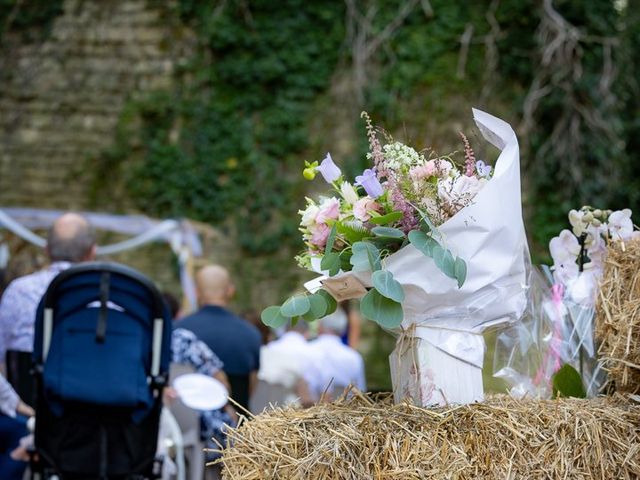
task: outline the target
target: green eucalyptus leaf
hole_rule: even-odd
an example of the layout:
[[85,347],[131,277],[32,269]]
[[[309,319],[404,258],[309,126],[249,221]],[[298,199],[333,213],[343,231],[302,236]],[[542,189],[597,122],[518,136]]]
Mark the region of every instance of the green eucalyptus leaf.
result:
[[372,273],[372,280],[373,286],[379,293],[385,297],[398,302],[404,301],[404,291],[401,284],[396,280],[394,279],[393,275],[390,271],[382,270]]
[[340,254],[336,252],[329,252],[331,253],[326,253],[323,257],[321,261],[321,269],[329,272],[329,276],[334,276],[339,272],[341,265],[340,258]]
[[310,301],[306,295],[297,295],[289,298],[280,308],[281,314],[286,317],[294,317],[301,316],[305,314],[309,311],[310,307]]
[[467,266],[465,261],[462,258],[458,257],[455,260],[454,270],[456,278],[458,282],[458,287],[461,288],[466,280],[467,272]]
[[326,315],[327,307],[328,307],[327,302],[323,296],[317,293],[309,296],[310,308],[308,312],[303,315],[304,320],[309,321],[313,321],[323,317]]
[[285,324],[289,319],[281,314],[281,306],[271,306],[264,309],[261,314],[261,319],[264,324],[268,326],[273,328],[277,328]]
[[383,237],[400,240],[406,236],[402,230],[395,228],[378,226],[380,227],[375,227],[370,231],[378,237]]
[[400,220],[403,216],[402,212],[398,211],[394,211],[385,215],[381,215],[376,212],[370,212],[371,217],[368,222],[378,225],[387,225],[392,224]]
[[362,315],[366,318],[376,322],[386,328],[394,328],[399,326],[403,319],[403,312],[401,304],[380,294],[376,289],[371,289],[361,300],[360,310]]
[[437,241],[432,237],[421,231],[417,230],[409,231],[408,238],[410,243],[427,257],[432,257],[434,247],[439,245]]
[[330,315],[336,311],[337,307],[337,302],[333,296],[326,291],[321,289],[316,292],[316,295],[322,296],[326,303],[327,307],[324,316]]
[[553,395],[554,398],[565,397],[586,398],[586,391],[581,377],[574,367],[568,364],[564,364],[552,377]]
[[350,261],[354,271],[365,271],[369,270],[374,271],[381,269],[380,256],[380,252],[376,246],[369,242],[363,241],[352,244],[352,255]]
[[450,251],[443,248],[439,245],[436,245],[432,251],[432,257],[437,267],[447,276],[451,278],[456,279],[455,270],[455,261]]

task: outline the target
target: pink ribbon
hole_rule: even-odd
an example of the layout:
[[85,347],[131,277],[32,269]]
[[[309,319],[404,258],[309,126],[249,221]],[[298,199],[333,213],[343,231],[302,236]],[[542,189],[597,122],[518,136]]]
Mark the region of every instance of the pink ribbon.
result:
[[562,343],[562,304],[564,289],[561,284],[555,284],[551,287],[552,299],[555,309],[555,318],[553,322],[553,332],[549,347],[534,379],[534,385],[539,385],[543,379],[548,383],[554,373],[560,369],[561,365],[561,355],[560,350]]

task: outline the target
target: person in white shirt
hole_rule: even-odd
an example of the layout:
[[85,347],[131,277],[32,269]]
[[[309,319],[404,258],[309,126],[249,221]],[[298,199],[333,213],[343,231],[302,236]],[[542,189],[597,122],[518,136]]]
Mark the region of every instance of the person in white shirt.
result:
[[314,368],[310,368],[306,377],[311,393],[316,401],[323,399],[330,401],[343,392],[346,387],[353,385],[362,391],[366,389],[363,357],[354,349],[342,343],[341,338],[348,326],[348,318],[343,309],[339,308],[334,313],[319,320],[318,331],[318,338],[310,343],[313,356]]
[[258,373],[259,384],[253,399],[251,407],[252,412],[259,413],[266,407],[270,405],[294,405],[306,407],[311,406],[314,402],[309,390],[305,377],[314,367],[311,358],[312,353],[307,339],[309,328],[307,323],[301,320],[294,325],[290,325],[282,336],[262,347],[260,353],[260,369]]

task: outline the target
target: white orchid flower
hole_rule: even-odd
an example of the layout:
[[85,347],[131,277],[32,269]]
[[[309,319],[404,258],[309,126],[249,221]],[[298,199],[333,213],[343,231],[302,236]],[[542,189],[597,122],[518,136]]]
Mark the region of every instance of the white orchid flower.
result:
[[609,233],[612,239],[618,241],[626,241],[631,239],[633,235],[633,224],[631,218],[632,213],[630,209],[624,209],[624,210],[612,212],[609,217],[608,222]]

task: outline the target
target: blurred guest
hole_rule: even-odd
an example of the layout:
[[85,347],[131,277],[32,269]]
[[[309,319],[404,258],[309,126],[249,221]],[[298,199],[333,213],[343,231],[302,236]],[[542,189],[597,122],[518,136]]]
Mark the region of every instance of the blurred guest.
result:
[[334,313],[323,318],[318,321],[318,338],[310,343],[314,365],[305,376],[313,396],[317,401],[324,394],[325,398],[332,399],[350,385],[353,385],[362,391],[366,390],[364,370],[364,363],[361,355],[354,349],[342,343],[341,338],[348,326],[348,319],[346,313],[339,307]]
[[262,340],[262,344],[265,345],[272,340],[273,340],[274,336],[272,330],[266,325],[262,322],[261,318],[260,313],[255,310],[251,308],[242,312],[241,317],[245,319],[259,330]]
[[307,339],[309,330],[308,324],[301,320],[294,325],[290,325],[282,337],[269,343],[261,348],[260,359],[260,369],[258,373],[259,382],[255,395],[252,399],[252,413],[258,413],[271,404],[280,406],[293,404],[306,407],[315,403],[304,375],[314,376],[312,370],[316,367],[311,357],[312,353]]
[[[172,362],[191,365],[197,372],[217,379],[229,390],[229,382],[223,370],[223,364],[217,356],[201,341],[192,332],[182,328],[175,328],[172,333]],[[237,418],[232,406],[228,405],[223,408],[216,410],[200,412],[201,422],[201,439],[210,442],[213,436],[221,445],[225,445],[226,431],[226,425],[235,426]],[[210,445],[212,449],[218,445]]]
[[70,267],[73,263],[92,260],[95,256],[95,237],[92,227],[84,217],[75,213],[65,213],[54,222],[48,233],[46,251],[51,264],[45,269],[16,279],[8,285],[0,301],[0,363],[4,363],[7,349],[29,352],[33,351],[33,340],[36,309],[44,293],[55,276],[62,271]]
[[0,375],[0,471],[3,480],[21,480],[27,465],[25,462],[13,460],[10,455],[12,451],[20,446],[20,439],[28,434],[25,417],[34,416],[34,411],[20,399],[11,386],[4,377]]
[[260,357],[261,335],[257,328],[231,312],[227,307],[236,292],[227,269],[217,265],[208,265],[197,271],[196,282],[198,301],[201,309],[179,321],[177,326],[191,331],[213,351],[224,364],[224,370],[228,377],[232,392],[232,398],[241,406],[248,410],[249,398],[257,382],[257,372],[260,366]]

